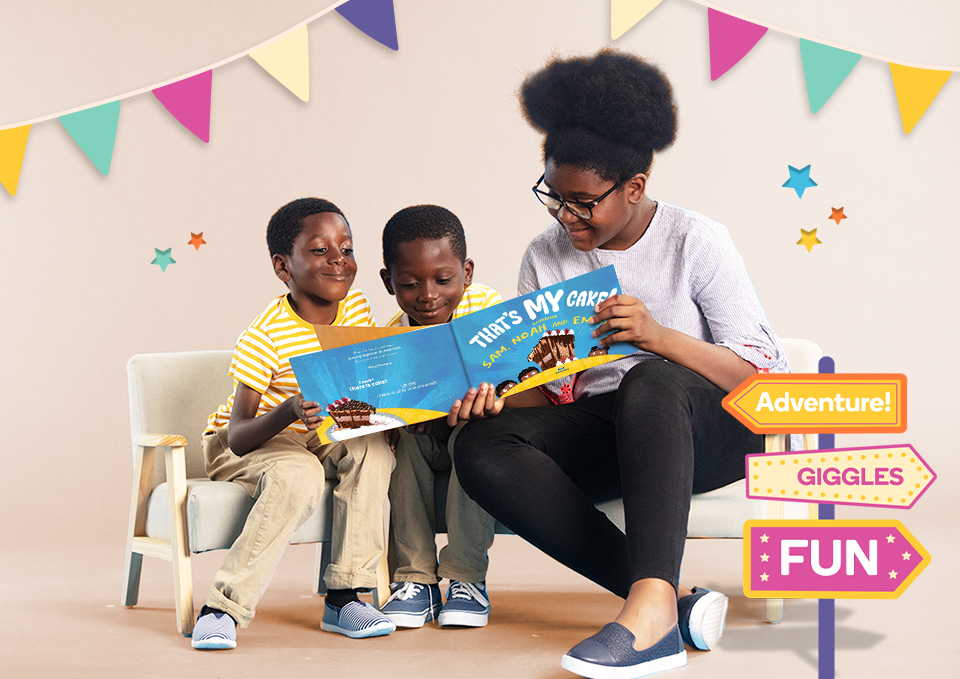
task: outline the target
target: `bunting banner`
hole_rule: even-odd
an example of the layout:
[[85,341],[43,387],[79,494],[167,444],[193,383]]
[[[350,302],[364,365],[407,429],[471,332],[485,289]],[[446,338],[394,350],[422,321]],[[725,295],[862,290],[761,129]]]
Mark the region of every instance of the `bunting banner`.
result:
[[304,25],[291,33],[258,50],[251,52],[249,56],[292,93],[306,103],[309,99],[309,56],[307,27]]
[[0,131],[0,181],[12,197],[16,195],[22,165],[30,129],[30,125]]
[[153,90],[153,94],[174,117],[186,128],[205,143],[209,143],[212,81],[212,69]]
[[58,119],[80,148],[104,176],[108,175],[111,166],[120,110],[120,101],[115,101],[62,116]]
[[804,39],[799,39],[801,56],[811,113],[817,113],[843,82],[861,58],[861,55]]
[[611,0],[611,39],[616,40],[658,6],[664,0]]
[[337,12],[353,25],[365,34],[384,45],[396,51],[399,47],[394,13],[393,0],[350,0],[336,8]]
[[746,56],[763,36],[767,32],[768,28],[708,8],[709,52],[710,50],[711,80],[715,81],[723,75]]
[[908,134],[922,117],[951,75],[952,71],[944,71],[928,69],[915,68],[893,63],[889,63],[902,120],[904,132]]
[[[711,80],[715,81],[743,59],[769,30],[799,38],[801,58],[811,113],[817,113],[844,81],[863,56],[889,63],[893,79],[904,132],[909,134],[927,110],[953,72],[958,71],[960,67],[944,68],[898,62],[879,55],[854,51],[841,45],[829,44],[784,28],[768,25],[715,8],[708,0],[689,0],[707,7]],[[611,38],[617,39],[654,9],[663,0],[611,0]]]

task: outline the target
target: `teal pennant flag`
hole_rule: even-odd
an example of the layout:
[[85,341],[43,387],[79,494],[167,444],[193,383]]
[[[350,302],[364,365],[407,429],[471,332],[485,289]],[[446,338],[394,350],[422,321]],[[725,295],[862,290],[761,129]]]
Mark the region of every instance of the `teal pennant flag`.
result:
[[61,116],[59,120],[81,149],[103,175],[109,174],[116,135],[121,101],[120,100]]
[[817,113],[845,79],[860,59],[861,55],[800,38],[801,55],[811,113]]

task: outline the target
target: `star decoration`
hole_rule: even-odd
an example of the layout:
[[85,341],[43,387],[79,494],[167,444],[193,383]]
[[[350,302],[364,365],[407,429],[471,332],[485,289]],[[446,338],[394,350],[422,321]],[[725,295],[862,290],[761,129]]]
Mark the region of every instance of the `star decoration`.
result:
[[834,219],[838,226],[841,220],[847,218],[843,211],[843,207],[839,208],[835,208],[831,207],[832,213],[829,219]]
[[187,243],[194,246],[196,250],[199,250],[200,245],[207,243],[202,237],[204,232],[200,232],[199,234],[195,234],[191,232],[191,240]]
[[762,554],[761,557],[762,562],[768,562],[769,558],[769,555],[767,554]]
[[769,537],[765,534],[761,536],[761,542],[763,543],[767,543],[769,539]]
[[906,561],[910,559],[912,555],[912,554],[908,552],[904,552],[902,555],[904,561],[905,560]]
[[768,581],[769,577],[769,575],[765,573],[762,573],[760,577],[761,577],[761,581],[766,582]]
[[793,188],[801,199],[805,189],[818,185],[810,177],[810,164],[799,170],[793,167],[788,165],[790,177],[782,186],[789,188]]
[[895,570],[891,570],[888,574],[889,575],[891,579],[896,579],[898,575],[898,574]]
[[892,534],[888,534],[890,535],[886,536],[886,539],[888,543],[893,543],[895,540],[895,536]]
[[155,247],[156,256],[151,263],[159,266],[164,273],[167,266],[177,262],[172,258],[171,253],[172,248],[169,248],[163,251]]
[[796,244],[800,244],[806,247],[808,251],[808,253],[812,251],[813,246],[817,244],[822,244],[822,241],[819,240],[816,235],[817,229],[815,229],[808,231],[801,228],[802,237]]

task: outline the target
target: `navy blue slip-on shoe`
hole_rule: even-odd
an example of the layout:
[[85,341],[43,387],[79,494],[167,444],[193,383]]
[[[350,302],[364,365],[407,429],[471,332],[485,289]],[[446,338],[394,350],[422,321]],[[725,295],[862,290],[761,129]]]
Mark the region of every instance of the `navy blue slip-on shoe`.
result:
[[710,650],[716,646],[725,631],[726,620],[729,600],[726,595],[703,588],[696,587],[691,590],[691,594],[680,598],[678,602],[678,624],[682,638],[687,645],[698,650]]
[[340,608],[335,607],[325,602],[325,610],[321,625],[322,630],[338,633],[351,638],[366,638],[386,635],[396,630],[396,625],[376,608],[366,602],[352,601]]
[[606,625],[596,634],[578,644],[561,658],[561,667],[576,674],[593,679],[634,679],[667,670],[685,666],[687,661],[686,654],[678,627],[674,626],[662,639],[649,648],[639,651],[634,650],[635,637],[627,628],[615,622]]

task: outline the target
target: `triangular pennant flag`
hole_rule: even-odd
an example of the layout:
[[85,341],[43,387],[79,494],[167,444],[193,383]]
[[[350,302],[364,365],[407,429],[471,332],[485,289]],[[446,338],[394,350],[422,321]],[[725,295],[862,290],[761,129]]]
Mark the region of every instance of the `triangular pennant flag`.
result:
[[802,62],[811,112],[817,113],[849,74],[862,56],[858,54],[800,38],[800,46]]
[[248,55],[262,66],[265,70],[304,102],[309,101],[309,59],[307,27],[305,25],[295,31]]
[[337,12],[365,34],[393,50],[398,50],[398,43],[394,11],[393,0],[350,0],[336,8]]
[[709,41],[711,68],[711,80],[715,81],[741,60],[757,43],[769,29],[725,14],[708,7],[708,19]]
[[658,5],[663,1],[661,0],[611,0],[611,39],[616,40],[641,20]]
[[151,90],[154,95],[177,120],[200,139],[205,142],[209,142],[212,79],[212,70],[210,70],[171,84]]
[[889,63],[894,84],[902,121],[904,132],[909,133],[924,114],[953,72],[917,68],[904,66],[899,64]]
[[11,196],[15,196],[30,129],[30,125],[0,131],[0,181],[7,190]]
[[86,155],[103,175],[107,175],[110,170],[119,117],[120,100],[61,116],[58,119]]

